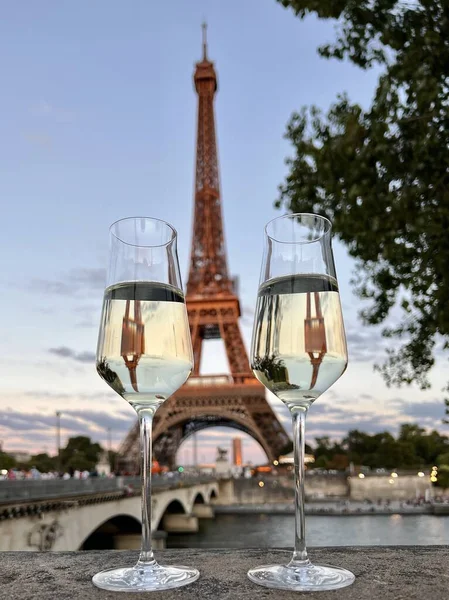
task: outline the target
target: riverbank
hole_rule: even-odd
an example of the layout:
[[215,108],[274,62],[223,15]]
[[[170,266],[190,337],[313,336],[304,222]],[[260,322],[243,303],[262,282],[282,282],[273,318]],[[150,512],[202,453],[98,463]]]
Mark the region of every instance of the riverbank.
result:
[[[449,504],[426,504],[415,506],[406,504],[399,502],[392,502],[388,505],[377,505],[358,502],[321,502],[317,503],[305,503],[305,515],[321,516],[359,516],[364,515],[371,516],[400,515],[407,516],[426,515],[424,514],[447,516],[449,515]],[[290,502],[288,503],[267,503],[220,505],[215,505],[214,510],[216,514],[232,514],[236,515],[255,514],[284,515],[294,515],[294,504]]]

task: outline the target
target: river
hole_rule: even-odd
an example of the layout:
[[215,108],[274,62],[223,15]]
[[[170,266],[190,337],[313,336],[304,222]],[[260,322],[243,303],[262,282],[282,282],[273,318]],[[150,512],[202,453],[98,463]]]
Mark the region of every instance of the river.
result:
[[[394,514],[382,516],[363,515],[359,516],[308,516],[306,521],[307,541],[309,546],[394,545],[428,545],[449,544],[449,517],[429,515],[402,515]],[[200,529],[198,533],[185,535],[169,535],[167,539],[167,547],[216,548],[267,547],[284,547],[293,545],[294,516],[289,515],[249,514],[245,515],[231,514],[218,514],[213,520],[200,520]]]

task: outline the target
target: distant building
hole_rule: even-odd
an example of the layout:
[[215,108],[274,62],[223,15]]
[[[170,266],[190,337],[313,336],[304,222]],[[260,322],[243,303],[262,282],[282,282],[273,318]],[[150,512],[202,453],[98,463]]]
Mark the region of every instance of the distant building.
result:
[[242,439],[239,437],[235,437],[232,439],[233,461],[233,465],[241,467],[243,463],[242,458]]
[[27,452],[21,451],[15,451],[11,452],[6,453],[11,457],[18,462],[23,463],[25,463],[29,461],[31,457],[31,454]]
[[109,476],[111,472],[110,464],[108,454],[109,453],[105,451],[100,454],[99,461],[95,468],[96,468],[96,470],[100,476]]

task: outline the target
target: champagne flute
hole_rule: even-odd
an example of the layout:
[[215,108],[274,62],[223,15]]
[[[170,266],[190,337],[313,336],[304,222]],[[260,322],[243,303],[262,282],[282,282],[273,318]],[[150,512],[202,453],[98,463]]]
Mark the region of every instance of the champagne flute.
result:
[[339,567],[313,565],[308,558],[305,540],[304,490],[305,419],[310,405],[343,374],[347,365],[347,349],[337,281],[331,245],[331,224],[326,218],[312,214],[291,214],[271,220],[265,228],[265,246],[252,340],[251,363],[254,374],[263,385],[287,405],[292,415],[295,470],[295,545],[292,560],[286,565],[263,566],[249,570],[248,575],[253,582],[267,587],[300,591],[332,590],[349,585],[354,581],[354,574]]
[[140,425],[142,500],[142,539],[140,556],[136,566],[101,571],[93,577],[93,583],[100,588],[116,591],[146,591],[172,589],[191,583],[199,577],[199,572],[194,568],[159,565],[154,558],[151,541],[151,471],[152,459],[151,436],[153,416],[158,407],[174,393],[188,378],[193,367],[193,354],[184,295],[182,289],[177,253],[177,233],[171,225],[158,219],[136,217],[118,220],[110,228],[109,268],[97,349],[97,371],[110,387],[128,402],[136,410]]

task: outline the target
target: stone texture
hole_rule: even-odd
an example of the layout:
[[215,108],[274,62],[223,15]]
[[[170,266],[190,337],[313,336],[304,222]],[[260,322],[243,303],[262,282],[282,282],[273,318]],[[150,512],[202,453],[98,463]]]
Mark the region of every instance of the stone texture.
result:
[[[326,548],[312,549],[310,555],[313,562],[340,565],[352,570],[356,576],[356,581],[352,586],[336,591],[311,594],[321,600],[422,600],[430,598],[434,600],[449,600],[449,546],[384,547]],[[126,551],[91,551],[93,552],[56,553],[0,552],[0,600],[117,600],[124,597],[124,593],[112,593],[95,588],[91,582],[91,576],[101,569],[130,565],[137,560],[137,553]],[[311,595],[272,590],[253,585],[246,576],[247,570],[253,566],[289,561],[290,552],[285,550],[168,550],[156,553],[161,563],[193,565],[201,570],[201,577],[197,582],[177,590],[151,593],[152,600],[287,600]],[[146,597],[150,594],[131,594],[132,598]]]

